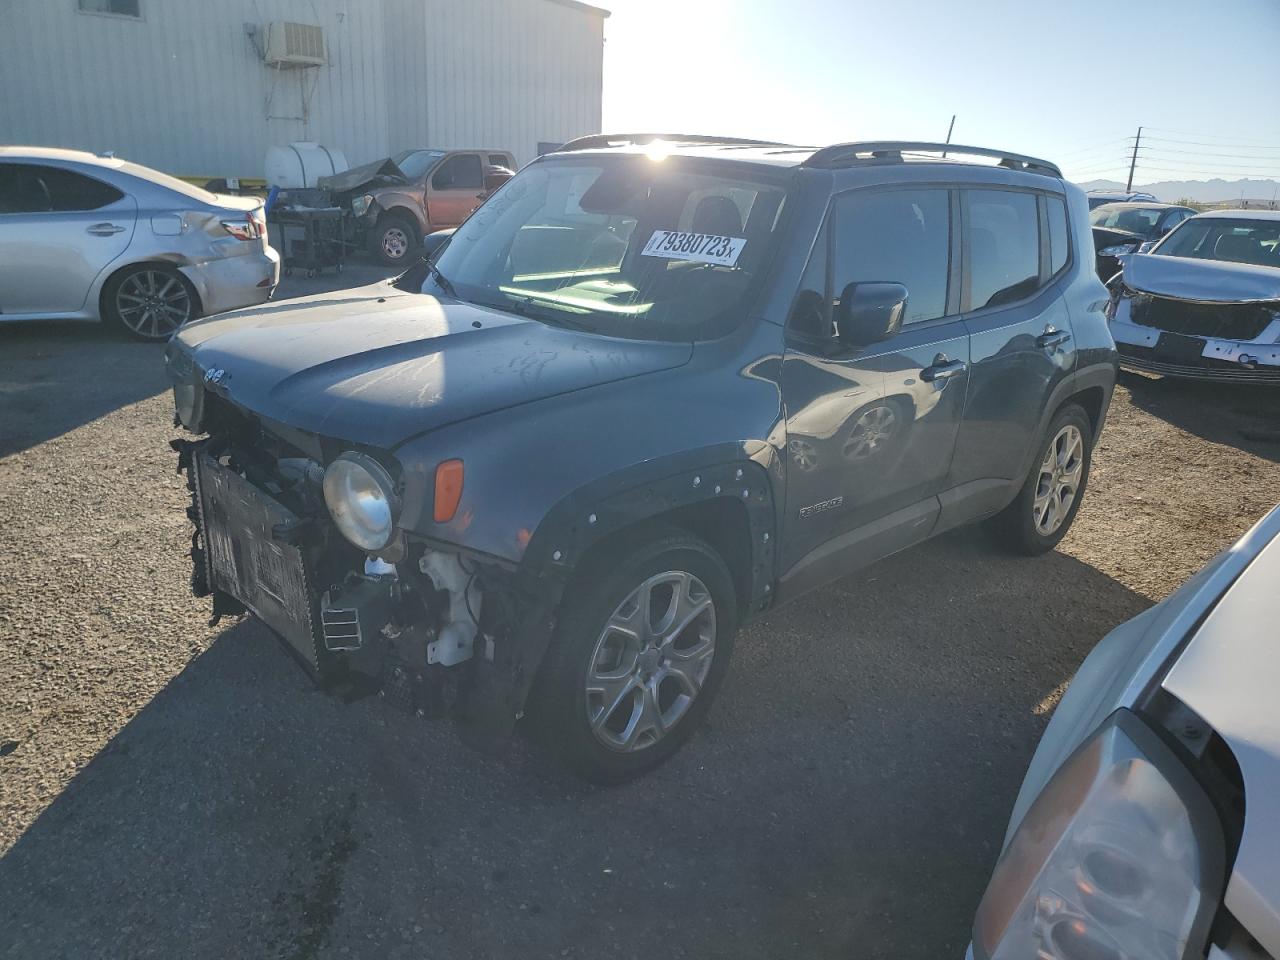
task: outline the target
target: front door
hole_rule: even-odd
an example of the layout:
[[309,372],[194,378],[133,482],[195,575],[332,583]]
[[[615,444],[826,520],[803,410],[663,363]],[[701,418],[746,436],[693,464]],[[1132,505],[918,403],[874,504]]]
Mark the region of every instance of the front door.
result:
[[[957,244],[952,227],[955,195],[943,187],[854,190],[835,199],[793,309],[781,377],[787,429],[786,520],[781,544],[784,593],[794,593],[928,537],[938,515],[938,494],[948,476],[968,383],[969,339],[958,311]],[[897,335],[868,347],[846,347],[835,336],[830,315],[848,283],[872,281],[901,282],[909,291],[903,327]]]
[[102,181],[62,168],[42,164],[0,163],[0,312],[8,316],[72,316],[84,310],[88,292],[97,276],[129,247],[136,221],[136,203],[132,198]]
[[453,153],[444,159],[434,170],[429,179],[426,194],[426,203],[428,219],[432,230],[460,225],[480,203],[484,188],[482,157],[479,153]]

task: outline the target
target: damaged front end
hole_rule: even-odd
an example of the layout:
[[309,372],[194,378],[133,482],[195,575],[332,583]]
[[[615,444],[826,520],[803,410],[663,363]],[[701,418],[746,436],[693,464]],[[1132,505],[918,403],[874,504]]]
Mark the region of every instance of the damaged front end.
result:
[[561,587],[553,581],[528,582],[528,576],[512,565],[395,531],[386,544],[373,551],[353,544],[325,499],[326,463],[334,465],[319,439],[311,451],[292,444],[225,406],[206,439],[172,441],[193,500],[188,513],[195,526],[191,549],[193,594],[212,597],[214,619],[251,612],[272,629],[320,687],[351,701],[376,692],[398,707],[421,716],[458,718],[481,746],[501,742],[521,714],[537,667],[550,640]]
[[1123,366],[1164,375],[1229,382],[1280,383],[1280,271],[1270,271],[1276,278],[1257,277],[1258,267],[1246,272],[1217,262],[1211,265],[1186,259],[1138,254],[1129,258],[1122,273],[1110,281],[1111,300],[1107,312]]

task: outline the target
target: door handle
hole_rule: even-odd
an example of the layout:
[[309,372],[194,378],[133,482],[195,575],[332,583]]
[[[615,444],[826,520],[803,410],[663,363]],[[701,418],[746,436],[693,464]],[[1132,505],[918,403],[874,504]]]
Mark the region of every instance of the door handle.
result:
[[127,228],[111,223],[105,222],[92,225],[87,228],[86,232],[92,235],[106,237],[122,232]]
[[967,363],[960,360],[951,360],[940,354],[935,359],[932,365],[923,369],[920,375],[921,379],[926,382],[944,381],[964,373],[967,369]]
[[1036,338],[1036,345],[1040,348],[1054,348],[1059,347],[1067,343],[1071,338],[1071,334],[1066,331],[1060,331],[1049,327],[1043,333]]

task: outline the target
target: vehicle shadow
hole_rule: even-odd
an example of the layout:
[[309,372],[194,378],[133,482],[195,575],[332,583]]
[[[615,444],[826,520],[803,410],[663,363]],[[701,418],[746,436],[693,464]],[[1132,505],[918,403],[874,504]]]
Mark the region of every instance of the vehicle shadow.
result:
[[38,323],[0,323],[0,456],[11,455],[68,432],[120,408],[158,394],[167,389],[163,366],[163,345],[133,342],[96,323],[46,321]]
[[732,673],[706,730],[669,764],[632,785],[600,790],[547,770],[520,740],[500,759],[464,748],[450,727],[397,713],[375,697],[345,706],[311,688],[279,645],[253,620],[233,624],[122,729],[0,859],[0,955],[20,957],[600,957],[850,957],[960,956],[1026,763],[1047,718],[1049,698],[1101,635],[1148,604],[1094,568],[1058,552],[1030,562],[997,555],[972,533],[959,533],[898,556],[757,621],[740,636]]
[[1128,389],[1134,406],[1208,441],[1234,447],[1273,462],[1280,462],[1280,386],[1209,383],[1165,377],[1159,378],[1122,370],[1119,382]]

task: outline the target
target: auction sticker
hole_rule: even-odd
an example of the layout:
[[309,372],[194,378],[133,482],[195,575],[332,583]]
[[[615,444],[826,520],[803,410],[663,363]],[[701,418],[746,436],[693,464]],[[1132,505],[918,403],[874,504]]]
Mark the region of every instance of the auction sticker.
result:
[[641,255],[727,266],[734,266],[746,242],[746,238],[710,235],[685,231],[655,230],[642,251]]

